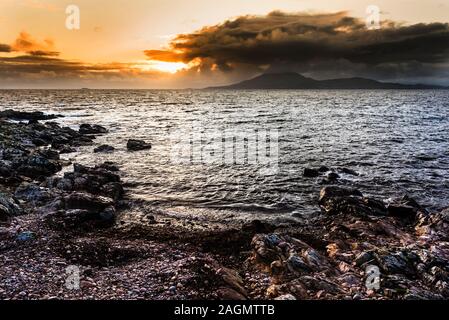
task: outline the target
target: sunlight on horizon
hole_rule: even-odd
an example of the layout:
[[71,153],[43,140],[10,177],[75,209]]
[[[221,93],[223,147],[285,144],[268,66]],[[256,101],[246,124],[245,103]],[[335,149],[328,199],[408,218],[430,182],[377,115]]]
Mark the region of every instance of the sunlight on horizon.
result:
[[174,74],[179,71],[184,69],[188,69],[189,65],[182,62],[169,62],[154,60],[149,60],[151,61],[146,61],[145,64],[139,66],[142,70],[147,71],[157,71]]

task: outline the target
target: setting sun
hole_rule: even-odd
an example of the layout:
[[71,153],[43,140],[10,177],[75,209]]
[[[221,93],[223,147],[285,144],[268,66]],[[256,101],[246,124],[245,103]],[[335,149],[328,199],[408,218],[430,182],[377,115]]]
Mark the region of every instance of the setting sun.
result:
[[168,73],[172,73],[173,74],[179,71],[188,67],[188,65],[184,63],[180,62],[168,62],[152,60],[152,61],[147,62],[145,67],[144,68],[144,69],[149,70],[155,70]]

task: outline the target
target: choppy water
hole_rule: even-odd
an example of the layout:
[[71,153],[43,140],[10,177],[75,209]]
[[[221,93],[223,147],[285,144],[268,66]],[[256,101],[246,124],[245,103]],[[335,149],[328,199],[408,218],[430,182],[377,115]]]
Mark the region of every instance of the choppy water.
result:
[[[87,164],[107,160],[117,161],[126,173],[125,179],[130,185],[131,196],[144,199],[153,204],[183,210],[214,210],[221,208],[244,214],[287,215],[316,212],[318,208],[316,203],[320,187],[320,178],[304,178],[302,174],[304,167],[348,167],[360,173],[358,177],[342,175],[343,183],[353,185],[365,193],[385,199],[397,195],[408,193],[424,204],[434,209],[449,205],[449,141],[449,91],[317,91],[309,90],[287,91],[106,91],[47,91],[32,90],[28,91],[0,91],[0,109],[38,110],[66,115],[62,123],[75,127],[81,123],[96,123],[109,127],[110,133],[96,140],[96,145],[107,143],[119,150],[109,155],[91,153],[94,146],[68,156],[79,162]],[[237,134],[246,130],[272,130],[278,132],[279,164],[278,170],[269,174],[260,171],[262,164],[174,164],[170,156],[172,146],[171,135],[179,129],[192,128],[204,132],[205,137],[225,129],[233,130]],[[126,151],[126,141],[130,138],[144,139],[154,144],[151,150],[132,153]],[[218,143],[216,139],[207,144]]]

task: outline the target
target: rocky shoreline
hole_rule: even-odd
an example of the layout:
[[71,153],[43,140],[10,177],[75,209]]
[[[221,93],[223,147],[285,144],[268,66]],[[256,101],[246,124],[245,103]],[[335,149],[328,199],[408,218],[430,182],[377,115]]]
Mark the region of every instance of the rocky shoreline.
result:
[[[121,219],[122,215],[138,204],[127,198],[119,167],[110,162],[91,167],[63,160],[59,155],[74,152],[81,146],[92,144],[96,135],[107,134],[107,128],[94,124],[82,124],[77,132],[52,121],[60,116],[7,110],[0,113],[0,299],[306,299],[449,299],[449,211],[429,212],[407,195],[390,203],[364,196],[361,192],[335,183],[338,175],[331,170],[305,169],[305,177],[325,176],[325,185],[321,191],[318,204],[323,213],[304,222],[275,225],[257,220],[238,226],[232,224],[198,229],[161,218],[151,212],[145,212],[146,224],[127,224]],[[150,143],[131,139],[127,146],[130,153],[152,148]],[[73,267],[79,270],[80,288],[70,288],[65,285]],[[94,152],[114,152],[114,146],[102,145]],[[377,270],[378,288],[370,271]]]

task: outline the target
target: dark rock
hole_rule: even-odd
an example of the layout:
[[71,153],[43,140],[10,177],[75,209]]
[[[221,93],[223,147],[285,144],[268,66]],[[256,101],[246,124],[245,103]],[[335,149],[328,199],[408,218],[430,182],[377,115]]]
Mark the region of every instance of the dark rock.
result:
[[113,162],[108,161],[104,162],[104,163],[97,166],[96,165],[94,169],[98,169],[99,168],[107,170],[113,172],[118,172],[119,170],[118,166],[113,163]]
[[392,216],[403,218],[415,218],[419,210],[424,213],[428,212],[423,208],[412,198],[406,195],[402,197],[402,198],[391,203],[387,206],[388,214]]
[[269,224],[256,219],[257,220],[253,220],[250,222],[246,223],[242,226],[242,230],[245,231],[257,233],[267,233],[272,232],[274,228],[273,226]]
[[39,178],[49,176],[61,170],[62,168],[61,164],[56,160],[46,158],[44,154],[40,152],[36,152],[28,158],[24,164],[20,165],[17,171],[21,175],[32,178]]
[[120,183],[116,182],[109,182],[100,187],[101,193],[107,196],[112,198],[117,201],[123,197],[124,191],[123,187]]
[[23,211],[16,200],[12,197],[7,195],[7,194],[0,192],[0,222],[7,222],[11,217],[19,215],[23,213]]
[[290,256],[286,262],[287,262],[287,266],[290,271],[294,273],[296,272],[301,273],[307,273],[312,271],[311,267],[304,261],[304,259],[295,255],[291,255],[293,256]]
[[317,177],[321,174],[320,173],[318,170],[309,168],[304,168],[303,176],[306,177]]
[[355,171],[351,169],[343,167],[344,168],[339,168],[339,171],[346,174],[350,175],[359,176],[359,174]]
[[265,244],[270,248],[274,248],[282,241],[278,235],[275,234],[265,235],[264,240]]
[[115,209],[112,207],[108,207],[105,211],[97,212],[85,209],[77,209],[61,210],[47,214],[45,218],[47,223],[48,223],[55,228],[59,229],[62,228],[77,228],[77,229],[85,227],[95,227],[110,226],[114,222],[115,218]]
[[363,195],[359,190],[335,186],[328,186],[321,189],[320,193],[319,202],[321,203],[326,201],[332,198],[339,197],[363,197]]
[[334,181],[340,178],[340,176],[335,172],[331,171],[326,174],[326,179],[329,181]]
[[266,238],[266,235],[265,235],[258,234],[253,237],[251,244],[254,249],[257,259],[262,261],[265,263],[271,264],[272,261],[278,260],[279,256],[279,253],[276,247],[275,248],[271,247],[268,246],[267,243],[273,243],[270,238]]
[[151,149],[151,144],[141,140],[129,139],[127,143],[127,149],[131,151],[138,151],[140,150]]
[[375,260],[375,255],[370,251],[360,253],[356,258],[355,261],[356,266],[363,267],[364,265],[369,263]]
[[406,255],[402,252],[396,252],[396,253],[384,255],[377,258],[382,269],[385,273],[394,274],[414,274],[414,270],[411,262]]
[[116,214],[116,210],[115,207],[111,206],[109,207],[108,207],[99,214],[100,219],[104,222],[111,222],[115,221]]
[[60,160],[59,152],[57,150],[51,149],[47,149],[43,150],[40,150],[39,153],[42,156],[48,159],[53,160]]
[[322,277],[316,276],[312,276],[304,275],[306,276],[301,276],[299,279],[304,285],[307,289],[315,291],[319,291],[323,290],[328,293],[332,293],[334,294],[343,292],[342,291],[342,289],[335,283],[329,280],[321,278]]
[[330,170],[331,169],[326,166],[319,166],[321,167],[317,170],[321,173],[324,173],[330,171]]
[[399,217],[415,217],[417,212],[417,209],[413,207],[407,205],[399,204],[389,204],[387,207],[388,213],[389,215]]
[[99,125],[93,124],[95,125],[87,124],[81,124],[79,129],[79,133],[82,134],[102,134],[107,133],[107,129],[104,127]]
[[383,202],[373,199],[363,197],[362,193],[355,189],[351,189],[333,186],[329,186],[322,189],[320,193],[319,203],[321,208],[328,214],[341,214],[364,215],[373,215],[377,216],[386,214],[386,209]]
[[68,146],[64,146],[60,145],[62,146],[57,147],[57,151],[58,149],[60,154],[64,154],[73,153],[77,151],[76,148]]
[[55,194],[48,189],[39,186],[33,183],[24,182],[16,189],[15,194],[16,198],[27,201],[29,203],[35,206],[51,200],[55,198]]
[[45,114],[42,112],[37,111],[35,112],[23,112],[11,110],[0,111],[0,118],[6,118],[16,120],[28,120],[32,121],[43,120],[56,119],[54,118],[62,117],[61,115]]
[[94,149],[94,153],[100,153],[104,152],[107,153],[112,152],[116,149],[115,148],[109,145],[104,144],[106,145],[101,145],[98,147]]
[[113,199],[106,197],[102,196],[98,196],[87,193],[81,192],[74,192],[64,198],[65,207],[67,210],[76,209],[83,209],[92,212],[98,213],[104,210],[108,207],[114,205]]

